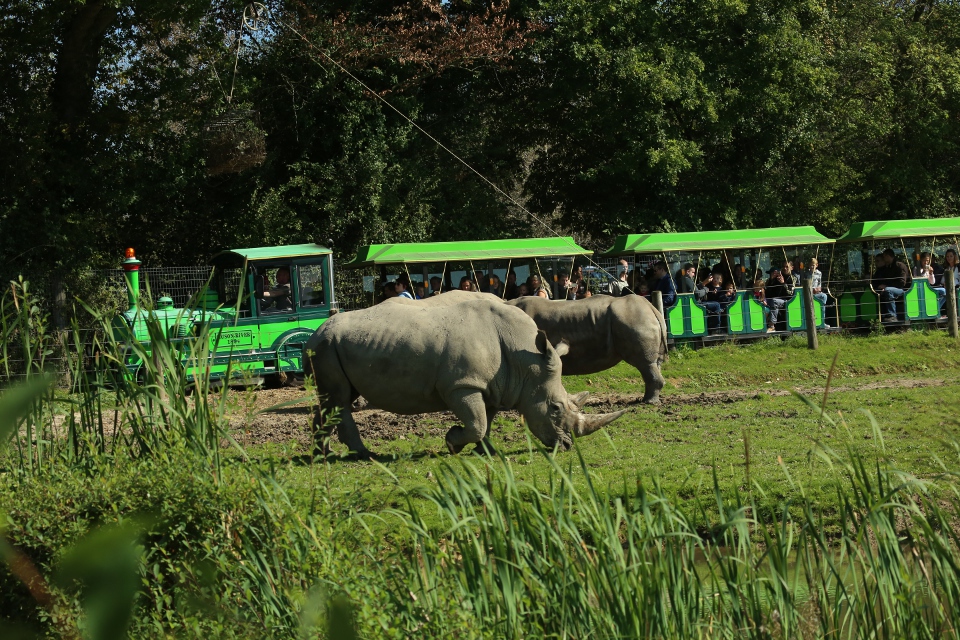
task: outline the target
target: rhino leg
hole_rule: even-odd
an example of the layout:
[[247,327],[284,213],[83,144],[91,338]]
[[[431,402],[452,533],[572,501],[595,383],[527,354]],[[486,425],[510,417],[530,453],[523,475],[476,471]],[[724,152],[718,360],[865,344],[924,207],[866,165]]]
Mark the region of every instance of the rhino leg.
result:
[[446,436],[447,447],[451,453],[459,453],[468,443],[480,443],[486,434],[488,424],[487,417],[487,410],[481,393],[474,389],[457,389],[447,400],[448,407],[464,425],[450,428]]
[[[314,442],[314,455],[326,455],[329,451],[328,443],[331,432],[335,430],[339,441],[346,446],[351,453],[360,459],[368,459],[372,457],[371,452],[364,446],[350,408],[358,394],[341,368],[339,362],[330,349],[323,353],[328,357],[321,359],[318,355],[312,363],[311,370],[322,372],[321,376],[315,376],[320,403],[313,420]],[[328,419],[323,417],[331,415],[335,408],[339,408],[339,423],[332,427],[326,423]]]
[[660,392],[665,385],[665,381],[661,374],[659,362],[655,361],[644,360],[637,362],[627,362],[638,369],[644,381],[645,391],[642,403],[649,404],[659,404],[660,400]]
[[498,412],[496,407],[486,406],[486,411],[487,421],[485,434],[474,450],[474,452],[479,454],[496,455],[496,451],[489,439],[491,434],[492,423],[495,417]]

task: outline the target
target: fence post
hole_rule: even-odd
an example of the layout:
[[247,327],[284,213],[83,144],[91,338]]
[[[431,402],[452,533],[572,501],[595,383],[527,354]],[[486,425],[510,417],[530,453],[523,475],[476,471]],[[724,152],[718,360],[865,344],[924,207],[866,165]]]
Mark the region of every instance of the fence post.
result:
[[657,310],[663,315],[664,313],[663,301],[662,296],[662,292],[658,290],[650,291],[651,295],[651,299],[652,303]]
[[817,322],[812,287],[812,280],[808,278],[802,281],[804,308],[804,312],[808,342],[808,348],[812,350],[818,350]]
[[955,277],[953,269],[947,269],[944,274],[944,282],[946,289],[946,299],[948,334],[953,338],[958,338],[957,296]]

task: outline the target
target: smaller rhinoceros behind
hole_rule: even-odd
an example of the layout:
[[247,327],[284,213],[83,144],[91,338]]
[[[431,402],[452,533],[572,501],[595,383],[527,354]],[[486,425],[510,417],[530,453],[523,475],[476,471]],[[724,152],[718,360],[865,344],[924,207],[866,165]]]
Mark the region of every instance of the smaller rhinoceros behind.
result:
[[623,360],[636,367],[644,380],[645,390],[643,403],[658,403],[660,392],[665,383],[661,373],[661,364],[667,359],[667,328],[663,317],[657,309],[640,295],[614,297],[602,295],[575,301],[553,301],[531,296],[508,301],[507,304],[521,309],[534,320],[539,328],[547,333],[549,339],[555,342],[564,341],[570,345],[569,353],[562,357],[564,375],[583,375],[607,370]]
[[[499,409],[518,409],[532,432],[546,447],[571,446],[571,435],[584,436],[614,421],[623,411],[602,415],[583,415],[576,401],[567,394],[561,383],[561,355],[566,352],[566,344],[555,349],[526,313],[495,300],[472,299],[450,306],[387,304],[335,315],[312,336],[306,347],[323,409],[341,408],[340,422],[336,429],[339,440],[360,457],[369,456],[350,411],[353,401],[360,395],[378,408],[400,414],[414,414],[450,410],[464,423],[448,431],[445,442],[453,454],[469,443],[479,443],[487,437],[491,422]],[[327,435],[320,411],[313,422],[319,439]]]

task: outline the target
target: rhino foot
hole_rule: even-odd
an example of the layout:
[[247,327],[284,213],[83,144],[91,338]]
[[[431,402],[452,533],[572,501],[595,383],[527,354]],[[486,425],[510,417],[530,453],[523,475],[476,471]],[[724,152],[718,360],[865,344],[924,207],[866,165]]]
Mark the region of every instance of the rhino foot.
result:
[[661,404],[661,400],[659,396],[655,396],[651,397],[645,397],[641,400],[641,404],[657,405]]
[[496,456],[497,452],[491,443],[490,443],[485,439],[477,444],[473,450],[473,454],[482,455]]
[[463,449],[467,445],[461,444],[456,445],[447,440],[446,443],[449,452],[453,455],[459,454]]

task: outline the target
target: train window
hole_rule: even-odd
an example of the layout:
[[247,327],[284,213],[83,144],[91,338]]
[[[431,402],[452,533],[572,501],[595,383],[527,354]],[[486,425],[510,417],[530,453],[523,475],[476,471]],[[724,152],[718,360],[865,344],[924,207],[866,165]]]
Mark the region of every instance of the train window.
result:
[[[242,293],[245,301],[250,299],[250,292],[246,290],[247,284],[244,280],[244,270],[241,268],[225,268],[221,270],[221,279],[222,285],[220,288],[222,295],[221,302],[225,310],[237,307],[238,296]],[[239,317],[250,317],[251,311],[249,304],[241,304],[238,309]]]
[[298,266],[299,277],[300,307],[317,307],[326,304],[323,268],[321,264],[308,264]]
[[289,313],[293,311],[291,284],[291,267],[286,264],[274,267],[267,267],[259,269],[263,277],[264,297],[260,302],[261,306],[261,312],[265,314],[284,313]]

